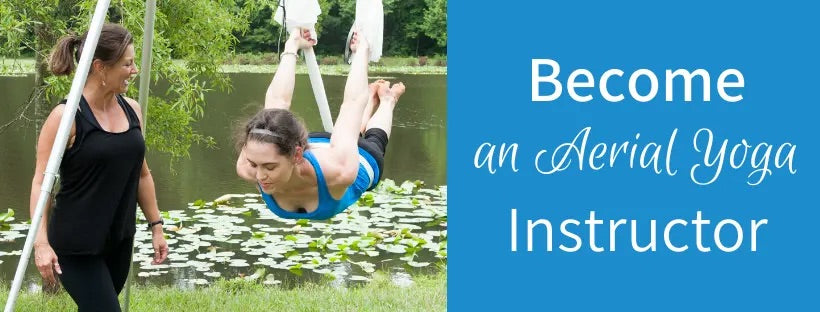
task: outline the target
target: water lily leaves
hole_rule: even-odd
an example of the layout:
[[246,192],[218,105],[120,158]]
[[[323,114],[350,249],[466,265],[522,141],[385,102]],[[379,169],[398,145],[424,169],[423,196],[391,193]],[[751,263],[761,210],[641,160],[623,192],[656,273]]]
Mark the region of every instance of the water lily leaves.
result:
[[190,280],[193,284],[198,285],[207,285],[210,283],[207,280],[203,279],[194,279]]
[[302,276],[302,264],[300,263],[298,263],[288,268],[289,271],[294,274],[298,276]]
[[322,269],[314,269],[313,271],[318,274],[330,274],[331,272],[331,270],[326,268]]
[[292,250],[287,252],[284,254],[284,257],[289,259],[294,257],[298,255],[299,253],[300,252],[296,250]]
[[13,250],[15,251],[7,252],[0,251],[0,256],[7,256],[5,255],[12,256],[18,256],[22,255],[22,250]]
[[264,276],[265,276],[265,268],[258,268],[253,274],[246,276],[243,278],[247,281],[254,281],[259,279]]
[[409,273],[404,272],[394,272],[390,275],[390,279],[393,284],[402,287],[407,287],[412,286],[413,282]]
[[413,267],[425,267],[429,265],[431,263],[426,262],[422,262],[408,261],[408,265],[412,266]]
[[176,253],[169,253],[168,258],[168,260],[173,261],[187,261],[189,257],[188,256],[187,254],[183,253],[178,253],[174,252]]
[[363,194],[360,198],[357,203],[359,206],[366,207],[372,207],[375,202],[373,193],[367,193]]
[[406,252],[406,247],[402,245],[392,244],[376,244],[377,248],[378,248],[391,253],[395,253],[402,254]]
[[201,199],[199,199],[194,202],[193,201],[192,207],[200,208],[204,208],[205,206],[205,201]]
[[235,260],[231,260],[229,264],[229,266],[234,267],[246,267],[251,266],[243,259],[239,259]]
[[2,235],[2,237],[0,237],[0,241],[10,242],[15,240],[19,238],[22,238],[27,236],[17,231],[11,230],[7,231],[0,232],[0,235]]
[[14,220],[13,215],[14,217],[14,210],[9,208],[6,213],[0,214],[0,224],[4,224],[10,222]]
[[211,271],[213,272],[207,272],[203,273],[203,275],[214,278],[217,278],[221,276],[221,273],[216,271]]
[[[256,280],[266,285],[280,285],[284,279],[300,276],[308,269],[310,280],[317,275],[342,287],[349,281],[365,282],[371,279],[377,268],[389,270],[393,284],[412,283],[410,275],[401,271],[429,266],[433,263],[447,262],[447,186],[429,188],[419,181],[406,181],[399,184],[391,180],[383,180],[377,188],[364,194],[359,201],[342,213],[326,221],[282,219],[273,214],[261,200],[260,194],[226,194],[209,202],[198,200],[181,209],[162,212],[170,251],[167,262],[159,266],[150,265],[153,255],[152,234],[139,225],[135,237],[134,268],[141,282],[201,285],[226,276],[253,276],[259,268],[267,269],[263,274],[257,274]],[[0,229],[0,242],[11,242],[15,244],[0,245],[0,256],[19,256],[21,244],[30,225],[25,222],[14,222],[10,213],[6,211],[0,218],[7,227]],[[141,224],[146,222],[142,214],[137,214]]]
[[364,252],[370,257],[377,257],[379,256],[379,252],[374,250],[368,250]]
[[351,263],[352,263],[359,266],[364,272],[371,274],[375,272],[375,264],[368,262],[364,261],[358,262],[351,261]]
[[230,194],[226,194],[216,198],[213,202],[217,205],[227,205],[232,198],[244,197],[244,195]]
[[278,264],[277,263],[274,259],[270,258],[260,258],[259,260],[254,263],[254,265],[262,265],[270,267],[274,267]]
[[272,274],[268,274],[263,282],[263,284],[268,285],[274,285],[281,284],[282,282],[278,280],[276,280],[274,275]]

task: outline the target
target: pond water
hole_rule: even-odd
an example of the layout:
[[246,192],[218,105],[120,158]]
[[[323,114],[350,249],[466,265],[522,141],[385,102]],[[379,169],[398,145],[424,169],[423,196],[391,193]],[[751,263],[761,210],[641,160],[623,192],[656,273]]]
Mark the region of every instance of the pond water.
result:
[[[171,249],[170,261],[160,266],[150,266],[150,235],[139,225],[133,269],[138,283],[173,285],[184,288],[207,284],[218,278],[257,278],[267,284],[294,286],[307,281],[327,280],[341,286],[364,282],[375,269],[388,272],[395,283],[411,283],[413,275],[433,272],[446,262],[446,76],[422,75],[380,75],[385,79],[404,82],[408,89],[395,110],[394,126],[385,161],[384,182],[357,206],[327,222],[285,220],[275,217],[263,204],[252,186],[236,177],[234,167],[236,154],[231,139],[236,125],[256,112],[262,105],[264,93],[272,74],[232,74],[233,88],[231,92],[209,92],[206,97],[205,117],[194,126],[197,131],[216,140],[217,147],[193,146],[190,158],[172,163],[167,156],[149,151],[147,158],[155,180],[160,208],[168,221],[165,227]],[[0,215],[13,208],[15,216],[0,233],[0,280],[11,282],[28,228],[30,183],[34,165],[35,123],[22,121],[0,133]],[[0,77],[0,126],[15,117],[28,96],[33,85],[33,77]],[[299,75],[292,110],[304,118],[310,130],[320,130],[321,122],[312,94],[307,76]],[[324,80],[333,116],[338,112],[344,85],[344,76],[326,76]],[[39,275],[31,263],[27,272],[25,288],[39,288]],[[158,85],[151,91],[160,94],[166,86]]]

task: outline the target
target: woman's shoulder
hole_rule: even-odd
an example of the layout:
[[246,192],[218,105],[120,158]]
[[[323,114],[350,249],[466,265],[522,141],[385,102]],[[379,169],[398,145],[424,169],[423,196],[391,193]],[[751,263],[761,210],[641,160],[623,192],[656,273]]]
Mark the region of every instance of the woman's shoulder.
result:
[[[60,124],[65,111],[66,104],[62,101],[55,105],[52,110],[47,117],[42,126],[41,131],[41,135],[46,134],[53,137],[56,136]],[[72,136],[75,134],[76,130],[74,122],[72,122],[70,130],[70,135]]]
[[351,170],[347,167],[345,163],[338,161],[338,157],[334,156],[334,152],[329,147],[317,150],[310,149],[314,155],[321,168],[322,174],[327,184],[331,188],[337,188],[344,189],[350,186],[355,180],[357,172],[350,172]]
[[330,186],[349,184],[349,182],[343,181],[343,168],[338,161],[336,161],[329,147],[318,147],[312,146],[308,151],[314,158],[321,168],[321,172],[327,184]]
[[65,112],[66,104],[65,100],[62,100],[55,105],[52,110],[49,114],[46,120],[46,123],[53,122],[59,124],[60,120],[61,120],[64,113]]
[[141,111],[141,108],[138,102],[135,100],[131,98],[124,96],[121,97],[136,111],[139,112]]
[[140,104],[135,100],[131,98],[125,96],[121,96],[125,101],[132,109],[136,115],[140,123],[142,123],[142,118],[143,118]]

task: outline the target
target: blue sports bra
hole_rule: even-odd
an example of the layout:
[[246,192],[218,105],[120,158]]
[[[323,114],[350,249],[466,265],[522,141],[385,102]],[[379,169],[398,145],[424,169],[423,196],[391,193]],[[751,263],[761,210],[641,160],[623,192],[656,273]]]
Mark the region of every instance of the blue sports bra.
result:
[[[314,154],[309,150],[304,151],[304,158],[308,160],[312,165],[316,174],[319,200],[317,209],[312,212],[307,213],[293,212],[282,209],[276,202],[273,196],[262,191],[259,185],[261,195],[267,206],[273,213],[282,218],[291,219],[304,219],[323,220],[331,218],[337,214],[342,212],[358,200],[364,192],[370,188],[378,182],[380,173],[376,160],[365,150],[359,147],[359,167],[357,176],[354,182],[346,190],[341,199],[334,199],[328,190],[326,182],[320,166]],[[309,138],[308,143],[313,146],[320,145],[329,145],[329,138]]]

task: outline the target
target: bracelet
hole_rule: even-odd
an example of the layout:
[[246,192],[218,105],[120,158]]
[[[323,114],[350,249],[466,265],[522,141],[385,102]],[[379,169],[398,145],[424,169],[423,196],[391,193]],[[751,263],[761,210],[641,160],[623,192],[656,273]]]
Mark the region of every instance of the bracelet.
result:
[[151,231],[154,226],[159,225],[164,225],[164,223],[163,219],[159,219],[158,221],[148,223],[148,230]]
[[294,52],[283,52],[280,56],[280,60],[281,60],[283,56],[288,55],[293,55],[298,61],[299,57],[298,54]]

